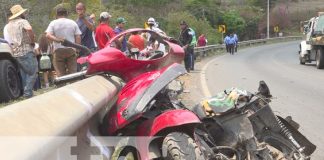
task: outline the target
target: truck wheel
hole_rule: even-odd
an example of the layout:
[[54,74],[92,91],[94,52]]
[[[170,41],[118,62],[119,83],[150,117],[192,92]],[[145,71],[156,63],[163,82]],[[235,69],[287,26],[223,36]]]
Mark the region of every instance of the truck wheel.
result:
[[1,89],[0,96],[0,102],[6,102],[12,99],[14,99],[18,98],[21,94],[21,83],[20,78],[18,74],[18,72],[16,68],[11,61],[7,60],[0,60],[0,91]]
[[168,134],[163,141],[163,144],[162,149],[163,153],[166,153],[166,157],[164,157],[165,159],[170,160],[200,160],[204,159],[202,153],[192,138],[186,134],[178,132],[173,132],[169,134]]
[[322,48],[320,48],[317,53],[316,56],[316,67],[319,69],[323,69],[324,67],[324,49]]

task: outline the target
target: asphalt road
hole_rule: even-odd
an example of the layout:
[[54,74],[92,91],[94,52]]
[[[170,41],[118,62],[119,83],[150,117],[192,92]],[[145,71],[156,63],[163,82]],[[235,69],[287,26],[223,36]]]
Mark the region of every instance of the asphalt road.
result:
[[257,91],[259,81],[264,80],[268,85],[274,98],[271,105],[274,111],[278,114],[285,117],[290,114],[301,126],[300,131],[307,137],[318,147],[313,155],[312,159],[319,160],[324,160],[324,70],[320,70],[316,69],[315,64],[301,65],[299,63],[297,51],[299,42],[286,42],[284,43],[267,45],[239,50],[237,54],[233,55],[228,54],[216,57],[203,67],[202,86],[204,90],[205,96],[212,95],[227,88],[233,87],[237,87],[251,91]]

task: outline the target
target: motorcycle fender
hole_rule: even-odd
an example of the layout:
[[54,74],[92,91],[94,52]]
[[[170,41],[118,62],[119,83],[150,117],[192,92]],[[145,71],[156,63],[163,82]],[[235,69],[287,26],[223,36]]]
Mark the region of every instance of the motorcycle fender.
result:
[[170,110],[163,113],[153,119],[150,119],[141,124],[137,129],[138,129],[138,135],[141,136],[154,136],[156,135],[163,130],[188,125],[196,124],[200,124],[201,122],[197,116],[192,112],[188,110],[182,109],[178,109],[176,110]]
[[303,135],[294,127],[287,121],[283,118],[279,116],[277,116],[280,120],[289,130],[292,134],[293,136],[299,144],[303,147],[305,147],[304,152],[307,156],[309,156],[316,150],[316,146],[312,143]]

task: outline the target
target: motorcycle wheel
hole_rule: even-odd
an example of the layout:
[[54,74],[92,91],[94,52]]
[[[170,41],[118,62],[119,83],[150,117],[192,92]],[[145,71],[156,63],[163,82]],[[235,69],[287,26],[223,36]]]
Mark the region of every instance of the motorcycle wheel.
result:
[[123,151],[118,151],[116,152],[120,152],[118,156],[118,158],[115,152],[113,153],[115,154],[113,154],[111,159],[114,160],[138,160],[137,151],[133,148],[127,148],[125,149],[121,150]]
[[[270,134],[264,137],[264,143],[265,141],[268,145],[268,148],[272,151],[272,155],[282,155],[278,157],[285,157],[283,158],[279,158],[279,160],[294,159],[290,157],[293,152],[297,150],[293,145],[293,144],[281,136],[276,134]],[[275,160],[277,160],[276,156],[273,156]]]
[[163,153],[167,153],[167,156],[164,158],[167,160],[203,160],[204,158],[202,153],[195,142],[191,137],[184,133],[177,132],[173,132],[169,134],[168,134],[163,141],[163,144],[162,149]]

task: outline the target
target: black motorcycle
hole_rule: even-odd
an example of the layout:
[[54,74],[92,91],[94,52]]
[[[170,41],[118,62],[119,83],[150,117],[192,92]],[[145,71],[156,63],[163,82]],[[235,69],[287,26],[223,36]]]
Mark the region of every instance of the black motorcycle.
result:
[[202,124],[195,129],[195,138],[206,159],[225,160],[231,159],[242,160],[240,159],[249,160],[305,160],[310,159],[310,155],[315,151],[316,146],[313,144],[298,131],[299,124],[293,121],[291,117],[283,118],[274,114],[269,104],[272,97],[268,88],[264,81],[260,81],[259,92],[255,94],[235,88],[227,90],[195,106],[193,110],[201,119]]

